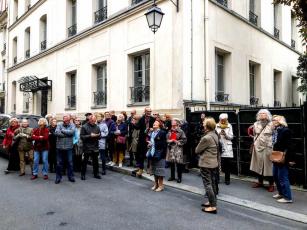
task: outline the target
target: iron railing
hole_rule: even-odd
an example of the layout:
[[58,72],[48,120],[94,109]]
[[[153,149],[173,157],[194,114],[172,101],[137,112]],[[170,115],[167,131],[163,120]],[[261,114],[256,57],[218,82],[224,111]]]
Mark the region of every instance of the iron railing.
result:
[[250,11],[249,12],[249,21],[255,25],[257,26],[258,24],[258,14],[257,16],[254,12]]
[[224,92],[218,92],[217,94],[216,92],[215,100],[218,102],[228,102],[229,100],[229,94],[225,94]]
[[72,96],[67,96],[67,108],[71,109],[75,109],[76,107],[76,96],[74,95],[70,95]]
[[41,51],[45,50],[46,48],[46,43],[47,45],[46,40],[45,40],[43,41],[42,41],[40,45]]
[[131,5],[135,5],[145,0],[132,0]]
[[292,39],[291,40],[291,47],[294,48],[296,47],[296,41]]
[[98,23],[107,19],[107,6],[105,6],[94,13],[95,21],[95,23]]
[[275,26],[274,29],[274,37],[278,39],[279,39],[279,35],[280,33],[279,28],[278,30]]
[[216,0],[217,2],[225,7],[228,7],[228,0]]
[[18,56],[14,57],[13,62],[15,64],[17,64],[17,57]]
[[3,49],[1,53],[3,55],[7,54],[6,53],[6,43],[3,44]]
[[259,102],[259,98],[254,96],[251,96],[250,99],[250,105],[254,106],[258,106]]
[[131,102],[134,103],[145,103],[149,102],[150,98],[150,86],[148,85],[144,85],[142,86],[130,87],[131,95]]
[[25,58],[30,58],[30,49],[29,49],[25,51]]
[[274,107],[281,107],[281,102],[276,100],[274,102]]
[[105,106],[107,103],[107,96],[106,92],[100,91],[96,92],[93,92],[93,102],[94,106]]
[[74,36],[77,32],[77,24],[76,24],[72,25],[72,26],[68,28],[68,37]]

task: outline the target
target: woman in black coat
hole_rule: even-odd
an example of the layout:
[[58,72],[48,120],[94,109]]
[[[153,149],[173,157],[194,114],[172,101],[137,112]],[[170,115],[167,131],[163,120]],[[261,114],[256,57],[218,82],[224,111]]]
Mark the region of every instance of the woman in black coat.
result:
[[151,159],[152,172],[154,176],[155,180],[154,185],[152,188],[153,191],[160,192],[164,190],[163,179],[165,176],[165,161],[167,148],[166,133],[165,131],[161,129],[161,125],[162,125],[159,121],[155,121],[153,125],[153,131],[149,134],[150,138],[148,142],[148,145],[149,149],[147,153],[147,156],[150,161]]
[[292,156],[289,150],[290,143],[291,139],[291,133],[286,122],[285,118],[282,116],[278,116],[274,115],[273,118],[273,123],[275,127],[272,138],[273,142],[273,151],[278,151],[286,153],[284,163],[277,163],[273,162],[273,175],[275,183],[277,187],[278,193],[272,196],[276,199],[278,203],[292,203],[292,197],[288,175],[288,166],[296,164],[292,160]]

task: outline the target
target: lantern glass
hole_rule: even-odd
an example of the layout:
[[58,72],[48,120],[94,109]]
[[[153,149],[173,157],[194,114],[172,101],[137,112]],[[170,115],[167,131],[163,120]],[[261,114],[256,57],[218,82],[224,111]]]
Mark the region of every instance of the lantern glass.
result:
[[160,8],[159,8],[154,5],[153,7],[149,9],[147,13],[145,14],[147,19],[148,25],[154,33],[157,31],[161,24],[163,17],[164,13],[162,12]]

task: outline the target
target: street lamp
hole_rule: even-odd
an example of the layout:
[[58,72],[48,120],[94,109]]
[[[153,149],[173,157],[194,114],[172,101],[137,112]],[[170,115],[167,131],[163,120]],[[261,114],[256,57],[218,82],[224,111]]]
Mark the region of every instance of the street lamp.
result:
[[[148,25],[149,27],[154,33],[160,28],[164,13],[162,11],[156,4],[156,0],[154,0],[154,2],[152,6],[145,14],[145,15],[147,19]],[[169,0],[176,6],[177,10],[178,13],[179,11],[179,0],[176,0],[176,4],[173,0]]]
[[145,17],[146,16],[149,28],[155,33],[160,27],[163,17],[164,14],[160,8],[155,4],[155,0],[153,6],[145,13]]

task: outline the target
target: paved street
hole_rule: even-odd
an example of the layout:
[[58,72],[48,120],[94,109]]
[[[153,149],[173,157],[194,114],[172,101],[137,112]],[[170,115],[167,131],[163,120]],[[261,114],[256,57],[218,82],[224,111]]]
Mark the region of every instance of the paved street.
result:
[[[54,229],[159,229],[247,229],[307,229],[305,225],[268,215],[227,203],[219,202],[218,215],[205,214],[200,211],[201,196],[195,195],[168,188],[162,193],[150,192],[151,182],[142,180],[110,171],[102,180],[97,180],[88,175],[88,180],[82,182],[77,174],[77,182],[73,184],[64,179],[60,185],[54,185],[54,175],[50,174],[50,180],[46,182],[41,177],[36,181],[30,181],[28,176],[21,178],[14,173],[8,175],[0,174],[1,187],[0,192],[2,198],[0,202],[1,211],[0,216],[1,230]],[[0,168],[5,170],[6,160],[0,158]]]

